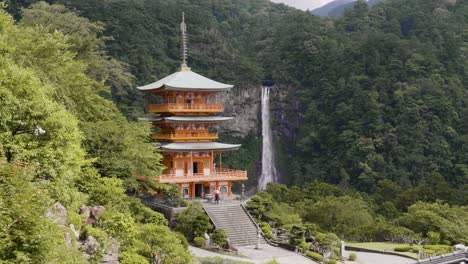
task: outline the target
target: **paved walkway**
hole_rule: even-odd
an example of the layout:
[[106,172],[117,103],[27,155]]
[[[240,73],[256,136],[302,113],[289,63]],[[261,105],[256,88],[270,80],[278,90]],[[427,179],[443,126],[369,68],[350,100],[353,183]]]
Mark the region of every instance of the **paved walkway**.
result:
[[240,254],[244,255],[249,257],[249,259],[260,261],[255,263],[264,263],[274,259],[281,264],[315,264],[317,263],[301,255],[288,250],[282,248],[276,247],[266,244],[261,244],[259,251],[255,249],[255,246],[251,246],[239,247],[238,250]]
[[296,253],[278,247],[274,247],[267,244],[262,244],[259,250],[257,250],[252,246],[239,247],[238,250],[241,255],[247,256],[247,258],[224,255],[212,252],[191,246],[189,246],[190,251],[197,257],[219,257],[227,259],[231,259],[240,261],[251,262],[257,264],[262,264],[274,259],[281,264],[315,264],[317,263]]
[[355,262],[350,262],[348,263],[369,264],[403,264],[414,263],[415,261],[414,259],[397,256],[391,255],[372,253],[364,252],[346,251],[346,255],[349,256],[350,253],[355,253],[357,256],[357,261]]

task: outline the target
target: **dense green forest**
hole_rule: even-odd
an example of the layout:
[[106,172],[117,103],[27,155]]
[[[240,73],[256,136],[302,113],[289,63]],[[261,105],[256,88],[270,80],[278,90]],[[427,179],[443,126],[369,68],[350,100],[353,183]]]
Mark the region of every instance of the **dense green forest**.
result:
[[[50,6],[45,3],[40,3],[22,13],[22,19],[16,23],[4,11],[0,11],[0,186],[0,256],[2,263],[100,263],[104,255],[117,245],[122,263],[148,263],[157,259],[166,263],[189,263],[193,260],[183,237],[170,231],[163,216],[144,206],[138,199],[128,197],[125,191],[142,188],[134,176],[150,177],[160,172],[160,156],[148,140],[149,125],[127,121],[112,101],[109,85],[128,82],[130,74],[126,73],[124,64],[107,56],[101,49],[103,40],[99,37],[102,27],[69,11],[62,6]],[[76,213],[83,205],[105,207],[94,224],[83,226],[83,221],[90,221],[89,215]],[[93,236],[97,244],[88,252],[88,260],[79,249],[81,241]],[[149,188],[171,194],[171,187],[154,185]],[[68,227],[71,223],[80,232],[80,238]],[[64,234],[68,234],[70,241],[64,241]]]
[[[201,74],[246,88],[258,86],[266,76],[293,87],[290,98],[299,103],[299,112],[284,109],[295,136],[285,141],[281,131],[276,131],[277,158],[284,184],[297,187],[272,186],[259,203],[264,209],[256,215],[261,220],[277,220],[290,212],[287,224],[312,223],[321,231],[356,240],[383,240],[392,235],[383,231],[397,227],[406,228],[415,236],[426,237],[436,232],[445,243],[466,242],[466,233],[459,234],[455,227],[462,224],[466,231],[467,220],[459,222],[459,211],[465,211],[468,199],[468,3],[464,1],[432,0],[387,0],[370,9],[365,2],[360,1],[340,19],[324,19],[265,0],[242,1],[180,0],[48,0],[48,4],[34,0],[10,1],[4,10],[0,15],[0,186],[3,191],[0,196],[0,259],[14,262],[58,263],[62,257],[84,262],[79,252],[67,249],[60,236],[64,231],[40,217],[57,201],[67,208],[70,222],[79,225],[77,210],[81,204],[105,206],[107,211],[100,222],[85,232],[98,238],[102,245],[108,245],[111,236],[122,245],[122,263],[135,259],[147,260],[165,256],[178,256],[173,263],[186,263],[192,259],[178,234],[169,232],[162,217],[125,195],[125,191],[146,188],[172,193],[172,186],[141,186],[134,176],[155,176],[161,171],[160,157],[148,140],[149,125],[133,121],[143,113],[143,100],[135,87],[155,80],[173,72],[180,64],[178,28],[181,11],[185,12],[189,30],[189,65]],[[252,143],[238,154],[233,154],[225,163],[248,168],[254,168],[262,158],[256,134],[234,141]],[[152,230],[165,236],[150,237]],[[334,225],[330,226],[329,216],[334,216]],[[336,215],[342,209],[350,214]],[[22,217],[29,219],[24,222],[14,220]],[[94,258],[102,257],[103,248]],[[359,235],[363,229],[370,232]]]
[[[61,0],[64,4],[79,11],[81,15],[104,24],[107,52],[128,65],[136,84],[147,83],[172,72],[179,64],[178,26],[181,11],[185,11],[188,20],[190,45],[189,64],[200,73],[240,86],[246,82],[256,86],[267,74],[278,82],[295,84],[294,98],[300,102],[299,113],[287,112],[290,120],[296,120],[296,136],[292,142],[279,142],[278,146],[288,146],[276,152],[288,154],[277,156],[293,162],[279,161],[284,183],[299,185],[315,180],[338,184],[343,191],[352,188],[369,193],[378,193],[388,180],[406,196],[400,209],[420,199],[427,201],[443,200],[458,204],[467,204],[468,159],[467,108],[467,4],[463,1],[415,1],[389,0],[375,6],[371,11],[364,2],[360,2],[340,20],[322,19],[303,12],[262,0],[250,1],[94,1]],[[128,117],[143,107],[132,89],[120,87],[113,89],[113,98]],[[244,161],[240,164],[249,167],[254,161]],[[284,139],[280,134],[276,141]]]

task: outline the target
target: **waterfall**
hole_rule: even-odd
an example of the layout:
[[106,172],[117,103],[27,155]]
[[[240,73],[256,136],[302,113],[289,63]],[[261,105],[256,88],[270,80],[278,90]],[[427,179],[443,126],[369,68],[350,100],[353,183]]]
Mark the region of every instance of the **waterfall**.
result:
[[269,101],[270,87],[264,86],[262,89],[261,105],[262,125],[262,135],[263,139],[262,150],[262,173],[259,182],[258,191],[265,190],[268,183],[271,182],[275,182],[276,172],[274,160],[274,155],[270,123],[270,116]]

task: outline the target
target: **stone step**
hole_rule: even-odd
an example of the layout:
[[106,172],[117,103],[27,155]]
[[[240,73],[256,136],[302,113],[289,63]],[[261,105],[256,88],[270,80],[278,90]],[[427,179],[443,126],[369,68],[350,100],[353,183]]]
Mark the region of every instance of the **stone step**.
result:
[[[205,205],[204,208],[211,220],[217,228],[222,228],[225,230],[230,242],[237,246],[255,245],[257,242],[257,228],[250,218],[244,210],[240,205],[227,205],[219,206]],[[266,241],[262,236],[259,241],[261,243],[265,245]]]

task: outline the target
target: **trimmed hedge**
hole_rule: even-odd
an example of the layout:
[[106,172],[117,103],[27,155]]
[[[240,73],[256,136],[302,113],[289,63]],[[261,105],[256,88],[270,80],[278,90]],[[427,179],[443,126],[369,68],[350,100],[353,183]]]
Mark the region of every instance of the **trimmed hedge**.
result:
[[308,251],[307,250],[306,255],[309,257],[315,260],[320,262],[323,261],[323,256],[320,254],[315,252],[309,251]]
[[420,247],[416,246],[399,246],[401,247],[396,247],[395,246],[394,251],[399,252],[415,252],[417,253],[420,249]]
[[351,261],[353,261],[357,260],[357,255],[354,253],[350,253],[349,258],[347,258]]

